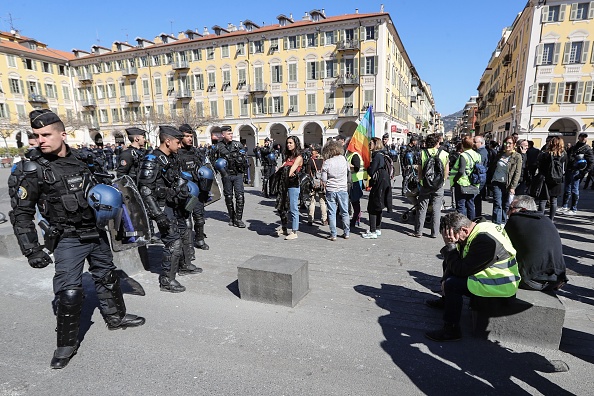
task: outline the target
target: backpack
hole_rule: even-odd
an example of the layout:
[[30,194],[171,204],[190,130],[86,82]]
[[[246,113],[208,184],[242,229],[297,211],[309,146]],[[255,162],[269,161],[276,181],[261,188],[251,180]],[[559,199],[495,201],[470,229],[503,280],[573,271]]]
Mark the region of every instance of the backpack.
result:
[[550,153],[551,159],[548,176],[550,180],[557,184],[563,183],[564,169],[564,165],[561,161],[562,156],[557,157]]
[[391,179],[393,179],[394,175],[394,166],[392,157],[384,153],[382,153],[384,158],[385,163],[384,167],[388,172],[390,180]]
[[322,173],[321,169],[322,168],[318,169],[316,163],[314,159],[311,160],[314,166],[315,171],[313,175],[313,183],[312,181],[313,189],[314,191],[318,191],[322,190]]
[[424,150],[427,157],[427,159],[423,168],[423,187],[431,191],[437,191],[444,185],[445,170],[442,162],[440,158],[440,154],[442,150],[440,147],[435,156],[430,156],[428,150]]
[[487,168],[478,161],[474,164],[474,165],[471,172],[469,176],[469,180],[472,185],[484,185],[486,184],[487,174]]

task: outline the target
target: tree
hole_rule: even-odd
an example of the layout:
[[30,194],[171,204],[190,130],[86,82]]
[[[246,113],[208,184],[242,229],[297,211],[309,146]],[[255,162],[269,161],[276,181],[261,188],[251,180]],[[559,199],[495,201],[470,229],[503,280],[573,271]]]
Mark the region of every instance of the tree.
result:
[[[0,136],[4,141],[7,155],[10,152],[8,144],[7,139],[11,137],[13,133],[17,132],[26,128],[28,118],[25,116],[21,116],[17,115],[16,118],[12,117],[5,119],[0,120]],[[21,134],[22,137],[22,131]]]

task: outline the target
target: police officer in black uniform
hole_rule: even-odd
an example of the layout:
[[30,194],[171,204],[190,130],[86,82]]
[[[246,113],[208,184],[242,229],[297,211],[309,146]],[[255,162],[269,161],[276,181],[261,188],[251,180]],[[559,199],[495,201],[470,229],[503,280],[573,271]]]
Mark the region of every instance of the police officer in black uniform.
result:
[[57,347],[50,365],[56,370],[65,367],[79,347],[78,336],[83,299],[82,274],[85,260],[89,260],[89,271],[93,278],[99,301],[99,308],[110,330],[139,326],[145,323],[145,318],[127,313],[106,232],[96,226],[97,216],[89,205],[87,194],[95,188],[93,176],[86,164],[75,157],[64,141],[66,134],[64,125],[58,116],[49,110],[35,110],[30,113],[31,125],[38,138],[39,147],[31,151],[29,158],[18,163],[12,172],[8,182],[12,209],[9,215],[19,246],[32,268],[43,268],[52,263],[52,259],[39,242],[34,222],[36,205],[46,220],[45,227],[46,248],[54,253],[55,271],[53,282],[57,316]]
[[145,154],[144,146],[145,142],[146,131],[135,127],[125,129],[130,142],[130,146],[120,154],[117,170],[117,178],[126,175],[130,176],[135,183],[137,180],[138,171],[141,162]]
[[149,216],[156,221],[164,245],[162,267],[162,273],[159,277],[160,290],[175,293],[182,292],[187,289],[176,280],[178,270],[181,275],[199,273],[203,270],[190,263],[190,255],[183,243],[182,237],[188,230],[184,208],[189,196],[189,190],[186,182],[181,176],[180,165],[176,154],[180,146],[183,135],[177,128],[169,126],[159,126],[159,133],[160,146],[150,154],[146,155],[141,163],[138,178],[138,185],[140,193],[144,200]]
[[276,169],[276,157],[274,149],[272,147],[272,142],[270,138],[266,137],[264,141],[264,146],[260,148],[262,165],[263,167],[262,172],[263,180],[263,184],[262,191],[267,199],[270,195],[270,191],[269,180],[271,176],[275,173]]
[[[193,181],[200,185],[200,177],[197,172],[206,162],[206,155],[197,148],[193,146],[193,129],[187,124],[183,124],[178,128],[183,134],[182,144],[177,153],[180,163],[182,171],[187,172],[192,176]],[[204,228],[205,223],[204,214],[205,204],[208,199],[208,191],[201,191],[198,201],[192,212],[192,219],[194,224],[195,238],[195,242],[189,244],[203,250],[208,250],[209,246],[205,243]]]
[[[222,158],[227,161],[227,170],[226,175],[222,175],[223,191],[229,216],[229,225],[244,228],[246,227],[242,220],[244,207],[244,190],[243,181],[247,163],[244,146],[238,141],[233,140],[233,133],[230,126],[221,126],[222,138],[213,148],[211,154],[211,162],[215,163],[215,159]],[[233,196],[235,192],[236,205],[234,208]]]

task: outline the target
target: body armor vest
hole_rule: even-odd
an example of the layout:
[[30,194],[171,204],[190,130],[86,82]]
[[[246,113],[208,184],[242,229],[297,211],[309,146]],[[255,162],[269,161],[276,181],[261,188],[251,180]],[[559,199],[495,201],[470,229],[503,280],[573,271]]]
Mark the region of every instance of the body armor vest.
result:
[[221,142],[217,144],[218,157],[223,158],[227,161],[228,167],[228,171],[232,174],[242,173],[245,172],[246,165],[246,160],[245,153],[242,153],[243,147],[238,141],[233,141],[229,143],[225,143]]

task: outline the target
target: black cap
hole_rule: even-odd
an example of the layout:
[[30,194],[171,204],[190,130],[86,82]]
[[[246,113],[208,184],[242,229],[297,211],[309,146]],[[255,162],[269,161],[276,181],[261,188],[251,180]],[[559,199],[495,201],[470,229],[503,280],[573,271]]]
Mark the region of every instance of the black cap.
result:
[[223,132],[228,131],[232,131],[232,130],[231,126],[225,125],[226,126],[221,126],[221,131]]
[[267,137],[263,140],[266,142],[268,142],[273,141],[268,137]]
[[125,130],[128,136],[133,136],[140,135],[145,136],[147,132],[139,128],[133,127],[129,127],[131,128],[126,128]]
[[172,126],[159,126],[159,134],[166,134],[174,138],[181,139],[184,137],[183,133],[178,129]]
[[61,121],[61,119],[54,113],[50,110],[46,109],[40,110],[34,110],[29,114],[31,127],[34,129],[40,129],[44,127]]
[[583,133],[583,132],[579,134],[578,137],[581,138],[583,137],[588,138],[588,134],[587,133]]
[[341,140],[346,141],[346,137],[342,134],[338,134],[340,135],[337,135],[335,139],[337,140]]
[[389,134],[387,133],[385,133],[382,137],[382,139],[386,139],[389,138]]
[[180,124],[179,131],[181,131],[183,133],[193,133],[193,130],[191,126],[187,124],[182,124],[181,126]]

